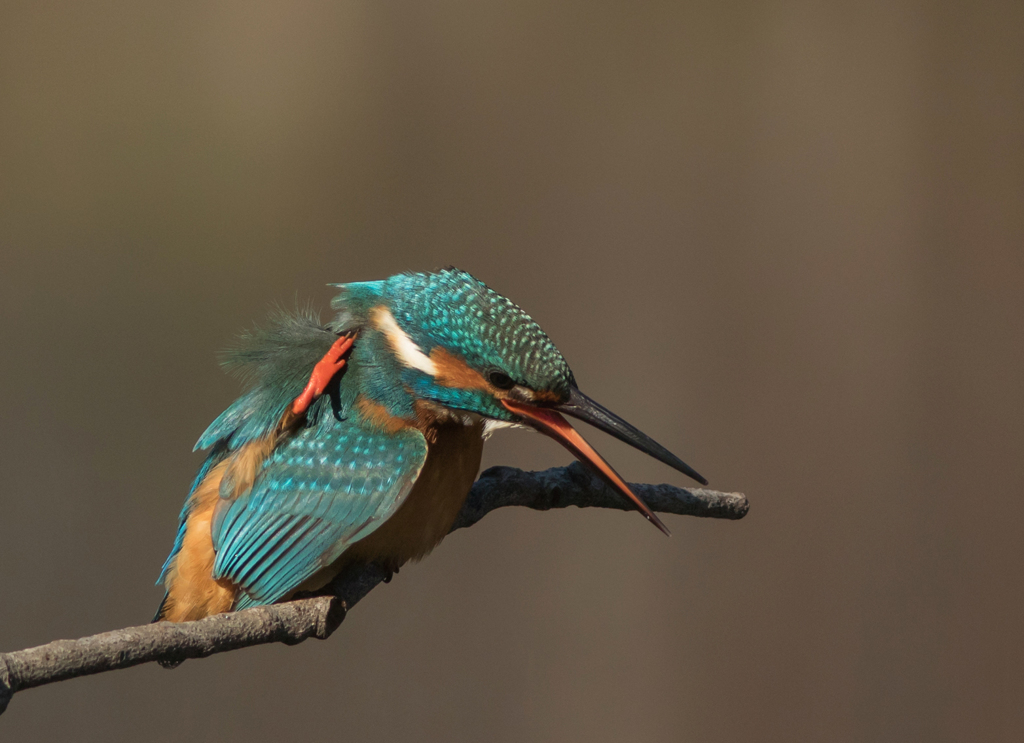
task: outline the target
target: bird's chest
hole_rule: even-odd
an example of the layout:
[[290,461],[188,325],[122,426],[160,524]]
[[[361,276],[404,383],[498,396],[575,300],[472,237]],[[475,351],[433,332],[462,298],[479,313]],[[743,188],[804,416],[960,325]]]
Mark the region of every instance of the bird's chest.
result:
[[479,470],[483,447],[482,424],[465,425],[453,422],[436,425],[428,434],[428,451],[426,460],[409,494],[397,511],[374,532],[350,547],[344,555],[351,560],[374,561],[395,569],[410,560],[418,560],[431,551],[447,534],[462,507]]

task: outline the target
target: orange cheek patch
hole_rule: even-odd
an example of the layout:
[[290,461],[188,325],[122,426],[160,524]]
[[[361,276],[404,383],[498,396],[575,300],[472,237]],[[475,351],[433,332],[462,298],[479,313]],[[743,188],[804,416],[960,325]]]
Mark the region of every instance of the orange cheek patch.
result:
[[493,395],[497,392],[484,378],[480,373],[469,367],[463,359],[450,353],[441,347],[437,345],[430,353],[431,360],[436,364],[437,372],[433,381],[442,386],[464,389],[478,389]]

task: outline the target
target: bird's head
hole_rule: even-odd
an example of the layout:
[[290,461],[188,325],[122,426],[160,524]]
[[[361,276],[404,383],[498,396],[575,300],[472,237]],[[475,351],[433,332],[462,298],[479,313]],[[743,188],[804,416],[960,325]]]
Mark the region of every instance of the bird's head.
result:
[[[361,329],[354,356],[376,373],[366,374],[369,392],[376,401],[400,407],[406,399],[445,410],[482,416],[491,428],[505,424],[530,426],[556,439],[637,505],[646,517],[667,533],[663,524],[567,422],[562,413],[583,420],[671,466],[705,485],[705,479],[664,447],[581,392],[565,359],[541,328],[522,309],[466,272],[451,268],[435,273],[401,274],[382,281],[339,285],[341,292],[332,305],[340,312],[334,323],[336,330]],[[395,380],[400,380],[401,391],[395,389]]]

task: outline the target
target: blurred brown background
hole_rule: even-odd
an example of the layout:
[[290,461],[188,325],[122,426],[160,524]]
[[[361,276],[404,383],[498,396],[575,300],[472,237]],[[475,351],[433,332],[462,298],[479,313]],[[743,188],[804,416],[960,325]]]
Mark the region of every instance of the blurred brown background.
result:
[[[1021,525],[1024,514],[1024,3],[870,2],[847,8],[816,3],[7,2],[0,9],[0,597],[0,651],[148,621],[161,594],[153,585],[199,456],[188,453],[197,436],[237,391],[216,366],[215,353],[275,303],[329,302],[327,284],[458,264],[531,311],[570,360],[583,389],[678,452],[721,489],[748,492],[753,511],[739,524],[670,517],[668,540],[634,514],[501,512],[453,538],[358,607],[330,642],[244,650],[165,671],[153,665],[21,693],[0,721],[2,740],[234,741],[310,739],[380,741],[1017,741],[1024,736]],[[544,437],[509,431],[488,445],[484,465],[553,466],[569,456]],[[682,476],[591,430],[587,434],[629,479],[684,483]]]

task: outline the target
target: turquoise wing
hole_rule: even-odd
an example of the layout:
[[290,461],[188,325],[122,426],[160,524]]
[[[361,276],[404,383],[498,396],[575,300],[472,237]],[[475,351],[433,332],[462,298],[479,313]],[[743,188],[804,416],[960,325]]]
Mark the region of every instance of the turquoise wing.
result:
[[[319,325],[317,318],[308,313],[291,314],[279,312],[273,314],[268,328],[252,330],[241,337],[238,346],[224,356],[223,363],[246,379],[251,388],[230,405],[204,432],[195,446],[195,450],[212,449],[193,482],[179,516],[178,530],[171,552],[163,566],[156,585],[161,585],[182,546],[188,517],[194,504],[191,495],[215,466],[247,443],[263,438],[274,431],[291,402],[300,394],[316,364],[339,337],[334,332]],[[307,412],[307,418],[314,422],[329,412],[329,401],[326,396],[314,402]]]
[[213,577],[226,579],[242,588],[235,609],[274,603],[338,558],[347,546],[371,533],[397,510],[418,476],[427,455],[427,442],[418,430],[411,428],[388,434],[364,428],[351,419],[338,420],[332,415],[323,415],[319,424],[303,430],[279,445],[268,458],[251,489],[234,500],[221,501],[211,527],[216,557]]

